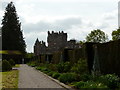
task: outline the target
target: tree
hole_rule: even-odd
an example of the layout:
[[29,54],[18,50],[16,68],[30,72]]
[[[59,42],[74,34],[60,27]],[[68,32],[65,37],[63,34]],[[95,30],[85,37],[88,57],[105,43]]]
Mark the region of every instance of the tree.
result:
[[11,50],[9,51],[15,50],[19,51],[23,53],[27,52],[25,50],[26,46],[23,36],[21,28],[21,23],[19,21],[19,17],[17,16],[16,9],[13,3],[14,2],[10,2],[7,6],[5,12],[5,13],[3,17],[2,24],[2,50]]
[[107,40],[108,42],[108,35],[104,33],[104,32],[99,29],[91,31],[91,33],[87,35],[86,40],[88,42],[102,43],[106,42]]
[[112,34],[112,38],[113,40],[117,40],[120,39],[120,26],[118,29],[113,31]]

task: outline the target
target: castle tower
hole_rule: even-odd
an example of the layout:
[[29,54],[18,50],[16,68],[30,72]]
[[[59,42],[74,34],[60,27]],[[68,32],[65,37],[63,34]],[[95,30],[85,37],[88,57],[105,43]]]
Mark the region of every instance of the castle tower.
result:
[[38,37],[35,42],[34,48],[34,52],[35,56],[39,55],[40,51],[39,53],[39,42]]
[[54,32],[53,30],[51,34],[48,30],[48,35],[47,39],[49,52],[54,52],[58,51],[62,48],[66,46],[67,40],[67,33],[62,32],[64,31],[60,32]]

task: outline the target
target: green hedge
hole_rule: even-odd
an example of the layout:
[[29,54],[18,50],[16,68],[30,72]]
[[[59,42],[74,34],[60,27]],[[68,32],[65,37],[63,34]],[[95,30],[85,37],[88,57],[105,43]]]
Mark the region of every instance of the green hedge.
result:
[[2,63],[2,71],[5,72],[3,71],[8,71],[12,70],[12,66],[11,65],[7,60],[3,60]]
[[74,73],[64,73],[63,74],[62,73],[58,79],[62,82],[65,83],[70,83],[76,80],[77,80],[77,75]]

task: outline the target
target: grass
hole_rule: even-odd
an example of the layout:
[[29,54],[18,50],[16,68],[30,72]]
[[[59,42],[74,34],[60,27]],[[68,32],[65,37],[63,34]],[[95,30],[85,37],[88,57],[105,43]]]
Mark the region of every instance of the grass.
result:
[[13,67],[18,68],[20,67],[20,64],[17,64]]
[[[3,88],[18,88],[18,77],[19,71],[17,70],[12,70],[10,71],[4,72],[0,72],[0,89]],[[16,64],[15,67],[20,67],[20,65],[18,64]]]
[[2,88],[18,88],[18,75],[19,71],[17,70],[10,70],[12,71],[2,72]]

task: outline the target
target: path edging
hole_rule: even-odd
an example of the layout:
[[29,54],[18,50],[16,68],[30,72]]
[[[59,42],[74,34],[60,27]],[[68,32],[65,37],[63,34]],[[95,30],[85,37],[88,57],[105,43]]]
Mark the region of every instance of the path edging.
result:
[[73,88],[67,85],[66,85],[58,80],[53,78],[42,72],[38,70],[34,67],[32,68],[39,72],[43,74],[43,75],[47,77],[61,86],[69,90],[69,89],[73,89]]

